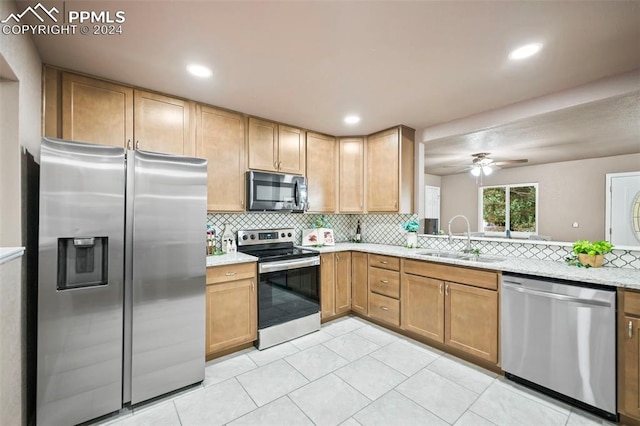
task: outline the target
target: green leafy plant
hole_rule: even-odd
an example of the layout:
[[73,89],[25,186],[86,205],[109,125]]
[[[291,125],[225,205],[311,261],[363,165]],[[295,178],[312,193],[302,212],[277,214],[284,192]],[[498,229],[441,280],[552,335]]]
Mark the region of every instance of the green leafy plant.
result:
[[603,255],[611,252],[613,245],[608,242],[603,240],[595,242],[591,242],[587,240],[579,240],[573,243],[573,251],[576,255],[578,254],[599,255]]
[[417,232],[419,228],[419,223],[415,220],[411,220],[413,221],[408,221],[403,224],[402,227],[405,231],[412,232]]

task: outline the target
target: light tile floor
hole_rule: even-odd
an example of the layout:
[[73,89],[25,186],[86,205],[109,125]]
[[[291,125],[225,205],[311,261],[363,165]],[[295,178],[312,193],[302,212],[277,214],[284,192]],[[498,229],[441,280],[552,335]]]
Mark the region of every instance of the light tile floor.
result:
[[377,425],[394,426],[409,425],[504,426],[521,425],[610,425],[612,424],[578,409],[507,380],[493,373],[355,317],[346,317],[324,325],[320,331],[263,351],[247,349],[207,363],[205,380],[201,385],[123,412],[94,424],[116,426],[141,426],[276,425]]

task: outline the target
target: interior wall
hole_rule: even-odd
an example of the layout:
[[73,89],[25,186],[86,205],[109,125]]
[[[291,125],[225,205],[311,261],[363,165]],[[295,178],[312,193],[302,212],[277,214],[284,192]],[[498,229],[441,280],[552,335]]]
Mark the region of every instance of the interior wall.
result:
[[[538,183],[539,197],[539,235],[547,235],[557,241],[574,241],[579,239],[600,240],[605,238],[605,177],[607,173],[631,172],[640,170],[640,153],[627,155],[502,169],[483,179],[483,185],[487,186],[523,183]],[[456,214],[464,214],[469,219],[472,231],[478,231],[478,187],[474,178],[468,173],[446,176],[441,178],[441,219],[444,224]],[[454,232],[466,232],[464,221],[456,221],[451,227]],[[572,228],[573,222],[578,222],[579,228]]]
[[426,174],[424,176],[424,185],[432,186],[437,187],[441,187],[442,180],[441,176]]
[[22,246],[21,223],[20,164],[19,135],[18,126],[19,86],[16,81],[0,80],[0,126],[2,143],[0,143],[0,201],[2,205],[0,212],[0,247],[13,247]]
[[[0,202],[4,211],[5,202],[16,208],[21,208],[22,212],[16,219],[14,209],[8,225],[3,222],[0,226],[11,226],[10,239],[8,243],[21,246],[25,245],[26,226],[20,217],[24,218],[27,210],[24,203],[26,185],[22,185],[22,174],[20,158],[13,155],[24,147],[31,152],[39,159],[41,127],[41,61],[30,35],[11,35],[1,34],[0,39],[0,78],[14,81],[17,88],[7,88],[8,91],[17,90],[17,101],[11,108],[17,108],[17,140],[15,133],[15,121],[6,121],[4,116],[0,122],[0,135],[3,163],[5,152],[10,153],[6,161],[11,163],[8,169],[3,169],[0,182],[2,198]],[[19,397],[11,399],[11,408],[3,405],[2,424],[27,424],[31,417],[27,392],[27,357],[26,330],[27,326],[26,301],[27,288],[24,271],[32,267],[24,262],[22,276],[15,287],[13,303],[20,303],[12,309],[2,309],[0,316],[1,324],[13,324],[16,340],[9,345],[3,344],[0,348],[0,372],[13,371],[13,377],[21,377],[19,381],[13,380],[9,385],[3,381],[1,391],[3,402],[8,392]],[[0,19],[12,13],[21,12],[23,7],[18,10],[14,1],[0,1]],[[16,195],[15,190],[16,183],[23,189]],[[16,350],[21,355],[17,358],[10,355]],[[11,194],[9,200],[4,200],[5,194]],[[18,244],[14,243],[16,236],[20,236]],[[5,139],[5,135],[13,136]]]

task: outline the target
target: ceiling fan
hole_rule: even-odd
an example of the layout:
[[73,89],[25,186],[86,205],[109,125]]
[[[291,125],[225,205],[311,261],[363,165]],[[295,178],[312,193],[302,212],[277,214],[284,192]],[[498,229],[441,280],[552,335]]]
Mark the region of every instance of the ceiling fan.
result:
[[467,168],[471,170],[471,174],[477,177],[481,175],[485,175],[487,176],[491,174],[495,168],[528,162],[528,159],[520,159],[497,161],[489,157],[490,153],[477,153],[472,155],[472,164]]

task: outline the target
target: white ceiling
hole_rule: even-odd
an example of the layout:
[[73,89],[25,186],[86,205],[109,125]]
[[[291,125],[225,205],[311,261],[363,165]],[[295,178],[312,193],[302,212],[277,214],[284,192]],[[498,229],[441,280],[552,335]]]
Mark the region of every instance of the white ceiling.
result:
[[[418,130],[545,95],[640,68],[640,1],[601,1],[386,1],[223,2],[215,1],[65,1],[65,10],[125,10],[124,35],[49,35],[33,37],[43,62],[335,135],[366,134],[402,123]],[[539,55],[521,62],[510,62],[506,56],[511,49],[534,40],[545,44]],[[537,144],[555,143],[548,133],[523,154],[490,146],[481,149],[505,157],[532,157]],[[213,77],[203,81],[187,75],[185,66],[193,61],[213,68]],[[462,141],[439,141],[451,148],[447,162],[460,161],[470,154]],[[532,122],[515,125],[509,132],[522,132],[531,127],[545,124],[539,116]],[[354,113],[362,117],[360,124],[351,127],[343,123],[343,116]],[[36,1],[17,1],[18,11]],[[42,1],[46,6],[57,5],[62,10],[62,1]]]

